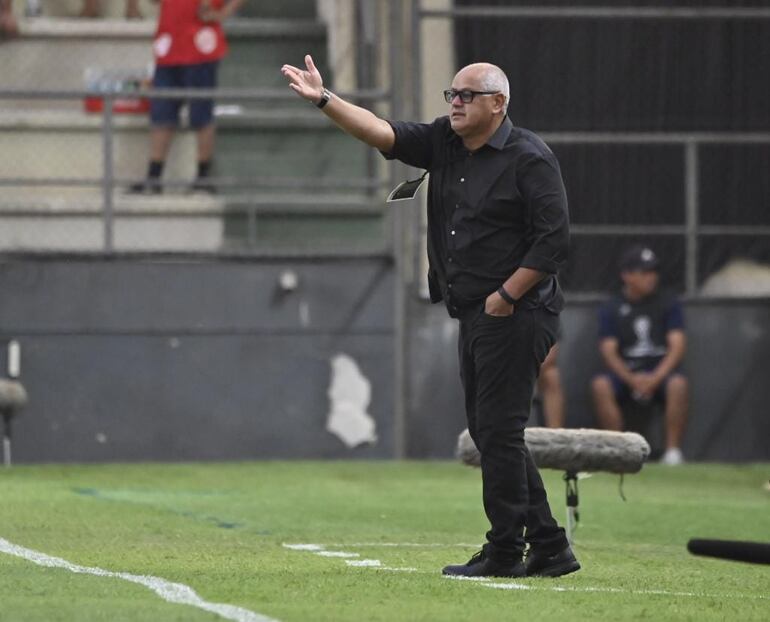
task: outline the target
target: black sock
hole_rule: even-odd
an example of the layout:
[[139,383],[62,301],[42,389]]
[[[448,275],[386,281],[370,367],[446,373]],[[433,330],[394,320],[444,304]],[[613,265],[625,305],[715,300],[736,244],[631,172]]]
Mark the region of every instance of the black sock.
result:
[[197,177],[200,178],[208,177],[210,172],[211,165],[211,161],[198,161]]
[[148,169],[147,177],[150,179],[158,179],[162,176],[164,165],[164,161],[157,161],[151,160],[149,164]]

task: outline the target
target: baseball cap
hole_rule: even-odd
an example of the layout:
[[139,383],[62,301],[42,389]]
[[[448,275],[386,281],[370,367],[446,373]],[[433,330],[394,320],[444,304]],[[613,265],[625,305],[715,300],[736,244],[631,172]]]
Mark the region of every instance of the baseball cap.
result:
[[653,250],[648,247],[641,245],[634,245],[626,250],[621,257],[620,264],[621,271],[632,271],[636,270],[651,271],[656,271],[659,264],[658,259]]

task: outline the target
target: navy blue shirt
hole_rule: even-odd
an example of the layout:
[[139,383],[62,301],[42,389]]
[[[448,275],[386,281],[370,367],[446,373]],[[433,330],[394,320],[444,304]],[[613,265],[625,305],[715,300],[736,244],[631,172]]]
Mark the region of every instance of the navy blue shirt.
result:
[[654,369],[668,351],[667,334],[673,330],[684,330],[684,316],[681,304],[674,295],[656,292],[638,302],[630,302],[622,294],[614,297],[605,303],[599,310],[599,338],[614,338],[618,340],[620,356],[632,371]]
[[395,134],[395,143],[391,152],[384,156],[429,171],[428,208],[428,231],[429,287],[433,303],[444,300],[451,315],[455,316],[464,309],[478,304],[495,291],[521,266],[543,272],[549,275],[523,297],[522,306],[531,308],[542,306],[557,314],[563,308],[563,298],[556,276],[567,257],[569,240],[567,200],[558,162],[548,146],[534,133],[514,126],[507,116],[485,145],[474,152],[469,151],[452,129],[448,117],[440,117],[430,124],[395,121],[390,122]]

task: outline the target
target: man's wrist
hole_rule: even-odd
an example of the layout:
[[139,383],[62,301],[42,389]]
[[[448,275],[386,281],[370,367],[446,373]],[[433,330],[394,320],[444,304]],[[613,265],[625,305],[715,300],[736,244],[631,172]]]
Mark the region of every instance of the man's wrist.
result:
[[332,94],[328,89],[324,88],[321,93],[321,97],[319,101],[314,104],[320,109],[321,109],[331,100]]

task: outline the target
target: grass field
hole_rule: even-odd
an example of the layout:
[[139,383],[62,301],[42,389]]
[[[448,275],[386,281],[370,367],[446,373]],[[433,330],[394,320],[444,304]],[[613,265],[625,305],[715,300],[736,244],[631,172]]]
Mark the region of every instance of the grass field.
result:
[[[269,462],[221,464],[56,466],[14,467],[0,472],[0,621],[238,620],[247,621],[476,620],[770,620],[770,567],[693,557],[686,552],[686,541],[693,536],[770,541],[770,494],[762,488],[770,473],[770,464],[741,466],[690,465],[675,469],[652,465],[625,480],[626,503],[619,497],[617,476],[599,475],[580,481],[581,521],[574,546],[584,570],[558,580],[534,579],[475,582],[441,578],[442,565],[467,561],[488,528],[481,509],[479,471],[453,463],[343,462]],[[231,605],[222,615],[190,605],[168,602],[140,581],[169,586],[162,580],[188,585],[205,602]],[[564,490],[559,472],[543,472],[557,517],[564,517]],[[72,565],[35,557],[32,551],[59,558]],[[96,576],[97,570],[131,574]]]

